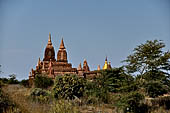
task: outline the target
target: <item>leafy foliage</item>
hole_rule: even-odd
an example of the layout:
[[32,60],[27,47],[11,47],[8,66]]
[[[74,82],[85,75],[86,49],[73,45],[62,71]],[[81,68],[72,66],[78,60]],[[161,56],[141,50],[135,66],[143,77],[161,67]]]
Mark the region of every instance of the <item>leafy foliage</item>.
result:
[[152,81],[148,82],[145,86],[146,92],[149,97],[153,97],[154,98],[167,93],[168,92],[168,88],[159,81]]
[[170,88],[169,69],[170,71],[170,52],[163,52],[163,50],[162,50],[165,46],[165,44],[161,41],[155,40],[153,41],[146,41],[146,43],[138,46],[134,49],[134,53],[133,54],[128,56],[126,60],[123,62],[127,62],[127,65],[125,65],[127,72],[135,74],[137,74],[135,81],[141,89],[145,89],[145,93],[149,96],[152,97],[156,97],[163,94],[167,93]]
[[9,74],[9,78],[0,78],[0,81],[4,84],[18,84],[20,82],[16,79],[16,75],[14,74],[10,75]]
[[105,70],[101,71],[101,75],[96,79],[96,81],[100,88],[101,87],[102,87],[106,89],[108,88],[108,91],[111,92],[115,92],[115,93],[120,91],[120,90],[123,86],[127,86],[131,84],[132,82],[133,84],[133,80],[134,80],[132,76],[125,74],[124,69],[123,71],[123,67],[119,67],[121,68],[114,68],[110,70]]
[[47,96],[48,95],[47,91],[40,88],[36,88],[32,89],[32,90],[30,94],[32,96],[41,96],[39,95]]
[[24,79],[19,83],[25,87],[29,87],[29,80],[27,78],[26,80]]
[[88,102],[86,103],[93,103],[100,102],[109,103],[110,93],[110,92],[114,93],[121,92],[128,92],[132,90],[136,90],[138,88],[134,85],[130,85],[132,84],[134,80],[133,77],[128,75],[124,73],[123,67],[119,67],[121,68],[116,68],[109,70],[104,70],[100,71],[100,75],[96,77],[93,81],[87,81],[86,85],[85,96],[89,97],[87,98]]
[[0,87],[0,113],[22,113],[22,111],[17,107],[15,103],[14,103],[9,99],[7,95],[5,95],[1,89]]
[[133,54],[128,56],[126,60],[123,62],[127,62],[126,68],[129,73],[135,73],[137,72],[141,74],[141,75],[144,74],[144,73],[152,70],[162,71],[166,70],[164,71],[170,70],[170,52],[163,52],[162,50],[165,46],[165,44],[161,42],[163,41],[153,40],[155,41],[148,41],[144,44],[139,45],[138,47],[134,49],[134,53]]
[[0,78],[0,81],[5,84],[9,83],[8,82],[8,79],[6,78]]
[[56,101],[56,102],[52,110],[52,113],[79,113],[78,110],[79,109],[75,109],[77,108],[71,104],[72,103],[67,100],[60,100]]
[[128,112],[133,113],[146,113],[148,110],[147,105],[143,104],[144,96],[141,94],[137,92],[131,92],[125,95],[120,96],[120,98],[116,104],[116,106],[119,106],[117,107],[123,109],[123,112],[126,113]]
[[75,75],[65,75],[63,76],[58,76],[56,77],[54,87],[53,86],[54,96],[56,98],[61,98],[68,99],[66,98],[73,99],[76,97],[74,96],[79,97],[83,96],[83,94],[85,86],[85,79],[83,78],[78,77]]
[[53,83],[54,83],[52,79],[47,77],[46,75],[36,75],[35,79],[34,80],[34,84],[36,88],[48,88],[48,87],[53,85]]
[[40,88],[36,88],[32,89],[32,90],[30,94],[31,99],[34,101],[38,101],[40,103],[44,103],[48,102],[48,101],[50,97],[50,92],[47,91]]
[[9,83],[8,82],[8,79],[6,78],[0,78],[0,81],[5,84]]
[[85,93],[84,91],[84,96],[86,99],[86,103],[89,104],[94,104],[100,102],[108,103],[109,99],[109,93],[108,88],[104,87],[98,83],[100,81],[87,81],[86,84]]
[[10,77],[8,80],[8,84],[18,84],[20,82],[16,79],[16,75],[14,74],[8,76]]

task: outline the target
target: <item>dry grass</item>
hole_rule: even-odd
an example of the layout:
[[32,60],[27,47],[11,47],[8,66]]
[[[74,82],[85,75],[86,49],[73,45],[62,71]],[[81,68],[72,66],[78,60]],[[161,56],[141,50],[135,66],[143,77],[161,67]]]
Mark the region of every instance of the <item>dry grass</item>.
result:
[[[41,103],[33,101],[32,100],[28,98],[30,94],[31,89],[30,88],[26,88],[20,85],[6,85],[2,87],[3,92],[7,95],[8,95],[9,99],[14,102],[17,106],[22,112],[23,113],[55,113],[51,110],[55,107],[56,109],[56,106],[60,108],[66,107],[68,106],[63,106],[55,103],[54,105],[52,101],[51,104]],[[70,99],[70,103],[72,103],[70,107],[77,109],[75,110],[81,113],[118,113],[113,105],[114,104],[95,104],[87,105],[79,102],[71,101]],[[162,107],[158,108],[160,107],[156,105],[154,106],[157,106],[157,109],[154,110],[150,113],[170,113],[170,110],[166,110]],[[17,110],[18,109],[14,110],[17,111]],[[115,95],[114,97],[116,98]],[[78,100],[81,101],[83,100]],[[155,105],[150,105],[153,106]],[[57,111],[56,113],[58,113]],[[114,99],[113,100],[114,102]]]
[[30,89],[23,87],[19,85],[7,85],[3,87],[2,88],[3,92],[10,97],[8,98],[17,104],[16,105],[24,112],[22,113],[46,113],[50,110],[51,106],[47,104],[41,104],[37,102],[34,102],[28,99],[29,93],[30,93]]
[[[41,104],[37,102],[35,102],[28,98],[30,94],[31,89],[30,88],[26,88],[20,85],[6,85],[2,87],[3,92],[7,95],[8,95],[10,100],[14,102],[19,107],[23,113],[48,113],[52,111],[50,110],[54,107],[53,105],[55,104]],[[115,113],[115,112],[111,107],[110,109],[107,105],[103,104],[95,105],[97,104],[93,105],[72,105],[75,106],[78,111],[82,113]]]

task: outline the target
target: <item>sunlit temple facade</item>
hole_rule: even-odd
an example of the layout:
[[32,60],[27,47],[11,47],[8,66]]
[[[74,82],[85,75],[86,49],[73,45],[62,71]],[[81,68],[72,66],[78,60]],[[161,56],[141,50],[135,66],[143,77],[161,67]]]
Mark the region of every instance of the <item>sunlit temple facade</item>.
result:
[[[49,37],[47,45],[45,49],[44,56],[43,60],[42,61],[39,57],[38,62],[36,68],[37,69],[31,69],[31,72],[29,74],[29,80],[33,80],[37,74],[42,74],[46,75],[50,78],[54,78],[58,75],[71,74],[75,74],[81,77],[95,77],[93,76],[97,75],[97,70],[101,70],[99,65],[96,71],[90,71],[90,69],[88,65],[87,60],[84,60],[83,65],[82,67],[81,62],[78,67],[79,68],[73,68],[71,63],[69,63],[67,57],[67,53],[66,48],[64,44],[63,38],[62,38],[60,46],[57,53],[57,58],[55,58],[55,52],[51,39],[51,35],[49,32]],[[108,64],[107,60],[107,56],[105,62],[103,69],[111,69],[110,61]]]

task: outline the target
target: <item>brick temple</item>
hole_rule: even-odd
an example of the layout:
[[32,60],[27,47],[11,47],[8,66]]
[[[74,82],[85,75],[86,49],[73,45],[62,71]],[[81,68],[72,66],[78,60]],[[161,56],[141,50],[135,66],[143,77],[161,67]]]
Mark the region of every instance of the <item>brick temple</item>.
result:
[[[97,75],[97,71],[90,71],[90,69],[86,60],[84,60],[82,68],[81,63],[79,64],[78,68],[73,68],[71,63],[69,63],[67,57],[67,52],[64,43],[63,38],[62,38],[60,46],[57,53],[57,60],[55,57],[55,52],[54,48],[52,44],[51,38],[51,34],[49,32],[49,37],[47,45],[45,49],[44,56],[43,60],[41,62],[41,60],[39,57],[37,65],[35,71],[33,68],[29,74],[29,80],[33,80],[37,74],[47,75],[47,76],[51,78],[55,78],[58,75],[71,74],[75,74],[81,77],[95,77]],[[107,56],[105,62],[103,69],[111,69],[111,67],[110,63],[107,63]],[[97,70],[100,70],[100,66],[98,66]]]

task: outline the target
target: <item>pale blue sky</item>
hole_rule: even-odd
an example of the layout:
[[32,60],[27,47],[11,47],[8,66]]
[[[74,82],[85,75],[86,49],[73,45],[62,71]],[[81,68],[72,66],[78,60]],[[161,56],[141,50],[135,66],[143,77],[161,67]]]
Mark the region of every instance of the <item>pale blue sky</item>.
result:
[[166,52],[170,47],[170,0],[0,0],[0,63],[2,66],[1,70],[4,72],[1,76],[7,76],[10,74],[16,74],[18,79],[28,78],[29,71],[36,66],[39,57],[43,59],[45,49],[48,39],[49,31],[52,35],[52,41],[56,52],[58,50],[62,35],[63,36],[68,55],[68,59],[73,65],[73,67],[77,67],[80,62],[83,63],[83,59],[87,59],[89,65],[91,70],[97,69],[98,63],[102,68],[106,54],[113,67],[117,67],[122,65],[121,61],[125,59],[132,51],[136,46],[148,40],[158,39],[159,40],[163,40],[166,45]]

